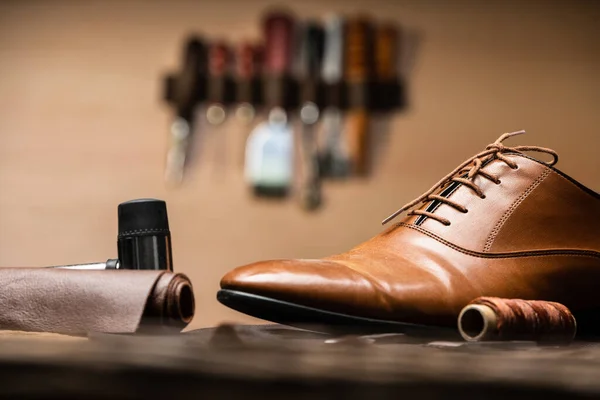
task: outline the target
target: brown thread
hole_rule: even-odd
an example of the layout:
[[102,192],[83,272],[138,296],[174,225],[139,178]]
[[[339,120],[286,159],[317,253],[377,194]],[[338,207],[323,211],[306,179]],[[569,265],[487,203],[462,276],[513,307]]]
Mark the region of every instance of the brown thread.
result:
[[545,301],[513,299],[507,299],[492,297],[480,297],[469,303],[491,307],[496,316],[496,323],[494,336],[501,340],[523,340],[546,341],[571,341],[576,334],[576,320],[568,308],[560,303]]
[[486,240],[483,250],[484,252],[488,252],[491,248],[492,245],[500,230],[515,210],[543,181],[550,173],[552,171],[550,169],[546,168],[543,172],[513,203],[510,207],[503,215],[497,223]]

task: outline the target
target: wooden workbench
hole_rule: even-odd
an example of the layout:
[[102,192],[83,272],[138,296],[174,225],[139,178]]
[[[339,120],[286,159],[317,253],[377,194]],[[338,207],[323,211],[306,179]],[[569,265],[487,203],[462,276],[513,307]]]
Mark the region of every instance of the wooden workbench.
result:
[[0,398],[69,399],[140,399],[195,398],[218,399],[250,398],[273,399],[416,399],[449,398],[472,399],[529,398],[534,395],[542,395],[546,398],[592,398],[600,396],[600,342],[577,342],[563,346],[541,346],[534,343],[469,343],[458,341],[438,341],[395,334],[363,336],[331,336],[274,325],[236,326],[223,325],[217,328],[197,330],[173,336],[143,336],[92,334],[86,339],[43,334],[7,333],[0,335],[0,377]]

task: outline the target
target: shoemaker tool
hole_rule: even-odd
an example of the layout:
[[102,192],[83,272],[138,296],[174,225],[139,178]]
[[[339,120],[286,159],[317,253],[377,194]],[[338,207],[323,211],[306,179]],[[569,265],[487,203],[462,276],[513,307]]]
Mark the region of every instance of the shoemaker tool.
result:
[[262,99],[260,87],[260,77],[262,74],[263,56],[264,50],[262,45],[250,42],[244,42],[237,47],[235,55],[235,77],[236,81],[235,86],[236,91],[235,96],[235,101],[238,105],[235,114],[236,118],[243,126],[243,135],[239,152],[239,161],[242,168],[244,164],[246,142],[250,128],[262,103]]
[[398,74],[399,70],[398,61],[400,51],[399,46],[399,42],[400,32],[396,26],[388,23],[380,25],[375,28],[374,40],[375,44],[375,55],[374,76],[377,87],[377,97],[373,99],[375,108],[379,111],[389,111],[398,105],[399,101],[399,79]]
[[177,76],[167,76],[166,99],[175,108],[176,116],[171,126],[170,132],[171,134],[169,148],[166,159],[165,176],[167,183],[176,185],[182,183],[191,148],[191,141],[194,129],[194,114],[197,104],[203,96],[204,88],[204,78],[207,58],[205,45],[197,37],[191,37],[187,42],[184,50],[182,70]]
[[342,110],[342,102],[343,96],[342,89],[344,48],[343,50],[344,22],[340,16],[332,15],[327,20],[325,24],[325,45],[321,75],[324,83],[327,87],[325,103],[326,103],[322,118],[323,134],[324,139],[321,145],[320,168],[321,175],[330,178],[343,178],[349,175],[350,164],[347,141],[342,126],[343,117]]
[[247,142],[245,164],[245,176],[255,195],[263,197],[284,197],[288,194],[293,175],[293,132],[289,122],[288,111],[293,105],[295,90],[294,82],[291,78],[292,56],[292,46],[294,38],[294,20],[289,14],[282,12],[272,12],[265,17],[263,25],[265,37],[265,55],[264,88],[265,104],[269,109],[268,120],[259,124],[251,133]]
[[348,85],[348,96],[349,110],[347,116],[346,126],[352,165],[352,172],[356,175],[363,175],[367,173],[368,157],[368,131],[369,121],[368,114],[370,93],[369,95],[369,87],[372,70],[372,52],[371,27],[368,19],[360,16],[347,20],[345,36],[345,72]]
[[324,32],[316,23],[308,23],[304,26],[299,47],[299,68],[298,75],[302,83],[301,97],[303,103],[300,109],[300,118],[302,125],[300,137],[301,149],[302,180],[299,192],[301,206],[307,210],[313,210],[322,205],[318,150],[315,133],[315,126],[318,121],[320,112],[322,87],[318,78],[324,51]]
[[118,234],[117,239],[118,259],[110,259],[105,262],[50,267],[55,268],[90,270],[124,269],[131,270],[173,270],[171,239],[166,205],[165,201],[154,199],[138,199],[118,204]]
[[224,170],[226,162],[227,145],[226,134],[223,125],[227,117],[227,108],[231,103],[233,95],[233,83],[230,73],[232,57],[231,51],[226,43],[220,41],[211,44],[209,49],[208,58],[209,78],[207,81],[207,94],[206,121],[212,126],[210,134],[214,147],[215,154],[213,166],[215,170],[220,171]]

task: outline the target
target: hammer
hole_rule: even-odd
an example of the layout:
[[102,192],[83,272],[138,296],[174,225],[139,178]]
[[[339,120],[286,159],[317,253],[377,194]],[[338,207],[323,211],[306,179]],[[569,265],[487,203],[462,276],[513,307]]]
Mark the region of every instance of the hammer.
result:
[[173,270],[171,239],[166,205],[165,201],[154,199],[137,199],[118,204],[118,230],[117,241],[118,259],[109,259],[105,262],[58,266],[50,268],[56,268],[86,270],[108,270],[112,269],[143,270]]

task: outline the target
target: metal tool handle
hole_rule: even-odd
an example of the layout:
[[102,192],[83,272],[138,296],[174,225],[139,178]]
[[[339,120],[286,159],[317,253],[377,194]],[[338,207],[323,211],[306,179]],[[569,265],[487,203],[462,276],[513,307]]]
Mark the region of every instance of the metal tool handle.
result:
[[75,264],[71,265],[53,266],[48,268],[66,269],[81,270],[116,270],[121,269],[119,260],[115,259],[110,259],[105,262],[97,263]]

